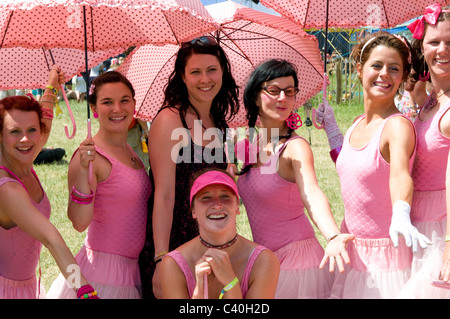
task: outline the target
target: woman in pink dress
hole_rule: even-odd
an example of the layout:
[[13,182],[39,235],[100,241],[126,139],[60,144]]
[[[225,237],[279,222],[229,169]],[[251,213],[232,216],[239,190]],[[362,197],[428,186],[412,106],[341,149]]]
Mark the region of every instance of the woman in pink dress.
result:
[[[138,256],[144,244],[147,209],[147,203],[151,190],[151,185],[143,164],[127,143],[128,128],[133,118],[135,106],[134,90],[130,82],[121,74],[112,70],[99,76],[92,82],[90,100],[92,112],[99,121],[99,129],[96,135],[83,141],[73,156],[69,165],[68,182],[71,195],[68,204],[68,215],[75,229],[81,232],[87,229],[85,243],[76,257],[82,271],[103,299],[132,299],[141,298],[141,287],[138,263]],[[60,276],[53,284],[48,295],[53,298],[74,298],[73,293],[64,286]],[[92,164],[92,180],[90,180],[89,165]]]
[[156,260],[161,261],[160,272],[160,279],[163,298],[222,299],[268,299],[274,296],[279,273],[279,261],[272,251],[237,234],[236,223],[236,217],[239,212],[239,195],[235,181],[226,171],[217,169],[207,169],[197,172],[193,177],[193,182],[190,191],[190,202],[193,218],[198,222],[199,232],[198,236]]
[[[251,137],[249,162],[244,166],[238,177],[238,187],[249,219],[254,241],[274,251],[280,261],[280,275],[275,298],[328,298],[332,287],[335,262],[342,271],[344,262],[349,262],[345,246],[354,236],[347,234],[341,234],[334,219],[327,199],[319,187],[315,173],[313,155],[308,142],[294,132],[296,127],[288,123],[296,114],[294,110],[295,96],[298,92],[298,80],[296,67],[287,61],[274,59],[265,62],[256,68],[250,77],[244,93],[244,101],[249,123],[250,133],[255,133],[255,126],[258,119],[260,123],[256,141]],[[328,242],[325,252],[316,237],[313,227],[305,213],[305,208],[316,225]],[[330,257],[330,271],[322,268]]]
[[[450,52],[450,8],[441,9],[439,4],[434,4],[427,7],[422,18],[408,27],[413,34],[414,41],[413,46],[416,50],[420,63],[424,65],[428,71],[434,90],[422,107],[418,117],[414,123],[417,133],[417,153],[412,174],[414,181],[414,193],[411,212],[411,220],[418,230],[427,236],[434,243],[425,250],[414,253],[412,267],[412,277],[404,288],[400,297],[405,298],[450,298],[450,290],[433,285],[433,281],[438,282],[444,278],[449,259],[449,246],[445,236],[450,234],[447,230],[448,226],[446,195],[446,175],[448,154],[450,149],[450,97],[450,70],[449,66]],[[447,285],[449,279],[447,274],[446,279]]]
[[[356,240],[349,245],[350,265],[349,271],[337,276],[331,297],[338,298],[393,298],[398,296],[402,287],[410,277],[412,256],[412,251],[417,251],[419,244],[423,249],[431,242],[411,224],[410,215],[413,190],[413,182],[410,174],[415,154],[415,131],[411,122],[400,114],[395,105],[394,99],[400,85],[408,76],[413,56],[405,39],[382,32],[367,36],[359,45],[354,47],[352,56],[364,90],[364,114],[356,120],[346,134],[340,152],[339,145],[333,145],[337,159],[336,165],[341,184],[341,189],[346,213],[340,229],[349,231],[356,235]],[[339,136],[338,129],[328,103],[323,103],[327,135],[331,143],[330,136]]]
[[78,271],[78,276],[74,277],[72,272],[77,270],[77,262],[58,231],[49,221],[51,209],[49,200],[33,168],[33,161],[47,142],[52,124],[54,102],[56,98],[54,89],[59,87],[64,81],[65,75],[55,65],[49,75],[49,81],[40,104],[32,98],[25,96],[18,96],[8,97],[0,100],[0,278],[0,299],[33,299],[45,297],[45,290],[36,279],[36,268],[39,261],[42,244],[47,247],[55,260],[63,275],[63,280],[69,279],[72,293],[77,296],[75,289],[84,286],[79,291],[85,293],[93,293],[93,289],[88,284],[83,275]]

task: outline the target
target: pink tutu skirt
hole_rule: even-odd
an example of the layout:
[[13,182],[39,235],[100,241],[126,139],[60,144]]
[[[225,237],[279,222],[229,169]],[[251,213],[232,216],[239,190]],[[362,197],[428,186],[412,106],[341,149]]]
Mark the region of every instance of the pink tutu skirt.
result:
[[46,296],[45,287],[40,283],[40,289],[38,289],[38,285],[37,278],[34,276],[27,280],[20,281],[12,280],[2,276],[0,276],[0,300],[3,299],[44,299]]
[[[440,190],[436,191],[418,191],[414,192],[412,207],[411,217],[413,225],[417,228],[417,230],[431,240],[433,244],[428,246],[426,249],[419,249],[413,256],[413,260],[411,268],[412,275],[420,271],[422,267],[430,258],[436,261],[437,251],[443,251],[442,245],[445,245],[446,227],[446,207],[445,190]],[[438,264],[442,265],[442,260]],[[427,269],[431,269],[429,265]]]
[[[122,256],[91,250],[84,245],[77,255],[76,260],[83,274],[89,283],[98,293],[100,299],[141,299],[142,297],[140,276],[138,263],[138,259],[134,259]],[[76,298],[76,293],[69,285],[61,273],[53,283],[47,295],[47,298],[54,299],[71,299]]]
[[327,267],[321,270],[319,266],[324,255],[324,251],[316,237],[291,243],[279,249],[275,252],[280,261],[280,271],[278,283],[275,295],[275,299],[324,299],[329,298],[333,282],[334,275],[328,271]]
[[347,248],[350,260],[350,265],[346,267],[345,272],[336,274],[335,282],[332,289],[331,298],[340,299],[389,299],[396,298],[403,286],[410,277],[410,268],[412,257],[412,250],[406,246],[403,237],[399,241],[399,245],[396,249],[389,238],[375,239],[367,239],[357,238],[353,241],[348,243]]
[[424,249],[419,248],[417,252],[413,254],[413,259],[411,269],[411,277],[400,292],[398,298],[419,299],[446,299],[450,298],[450,290],[433,286],[432,282],[438,279],[442,264],[442,259],[445,247],[446,225],[447,221],[446,214],[446,209],[445,190],[439,190],[437,191],[418,191],[414,192],[412,207],[412,220],[413,224],[419,231],[430,239],[433,244]]

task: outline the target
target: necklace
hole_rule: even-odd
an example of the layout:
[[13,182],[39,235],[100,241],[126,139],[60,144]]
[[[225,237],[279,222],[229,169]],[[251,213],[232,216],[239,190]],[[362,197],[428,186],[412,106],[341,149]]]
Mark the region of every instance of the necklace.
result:
[[427,99],[422,107],[422,109],[426,111],[427,112],[436,106],[438,99],[450,90],[450,88],[444,91],[441,91],[437,94],[436,95],[434,90],[433,90]]
[[199,235],[200,241],[205,247],[210,248],[223,249],[227,248],[231,246],[237,241],[237,237],[238,235],[236,233],[235,237],[228,242],[224,244],[220,245],[217,245],[211,244],[207,242],[200,236]]

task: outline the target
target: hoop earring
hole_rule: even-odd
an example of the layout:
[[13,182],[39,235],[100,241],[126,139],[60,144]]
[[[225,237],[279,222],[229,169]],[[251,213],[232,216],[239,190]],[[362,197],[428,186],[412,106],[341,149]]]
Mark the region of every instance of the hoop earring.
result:
[[289,115],[290,116],[286,119],[286,123],[288,127],[294,130],[295,130],[301,127],[303,123],[302,124],[301,118],[299,114],[294,112]]

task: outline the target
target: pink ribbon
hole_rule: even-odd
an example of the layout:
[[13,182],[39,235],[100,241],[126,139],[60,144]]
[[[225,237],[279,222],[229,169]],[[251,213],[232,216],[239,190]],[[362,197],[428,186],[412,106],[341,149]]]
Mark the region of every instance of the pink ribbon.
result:
[[435,25],[436,24],[438,19],[441,12],[441,8],[439,4],[435,3],[426,7],[424,14],[422,18],[418,19],[409,25],[408,24],[408,29],[413,33],[412,37],[419,40],[423,38],[425,26],[425,21],[431,25]]

